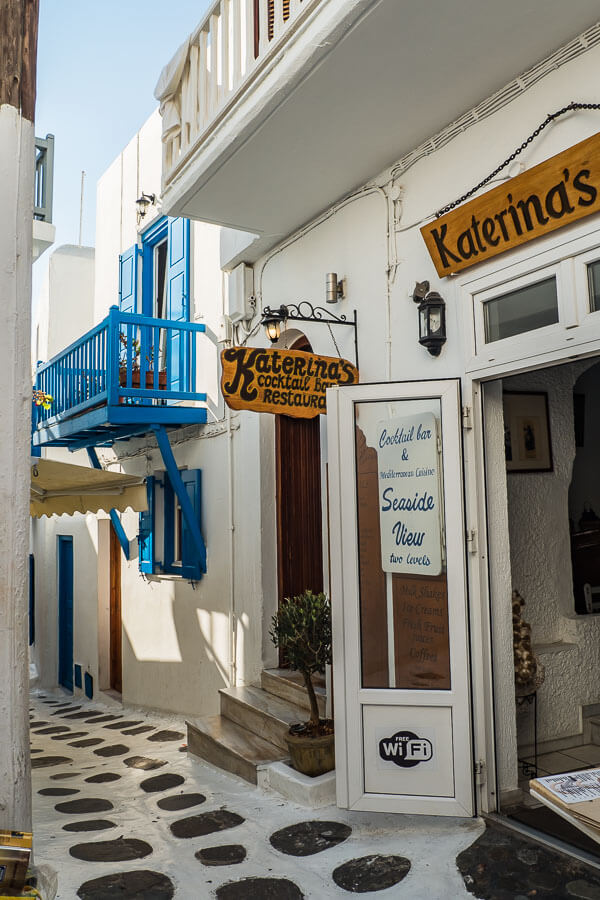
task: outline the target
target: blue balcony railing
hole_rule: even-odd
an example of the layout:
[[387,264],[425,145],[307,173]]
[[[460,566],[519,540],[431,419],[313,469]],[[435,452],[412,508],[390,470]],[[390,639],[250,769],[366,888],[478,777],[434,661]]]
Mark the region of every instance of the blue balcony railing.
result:
[[122,407],[131,407],[137,421],[145,420],[151,423],[158,407],[195,406],[206,400],[206,394],[198,390],[197,360],[199,339],[206,327],[201,324],[152,318],[142,315],[122,313],[113,306],[104,320],[48,362],[37,366],[34,388],[52,396],[50,408],[34,407],[33,430],[50,426],[104,405],[109,408],[118,408],[121,422],[126,412]]

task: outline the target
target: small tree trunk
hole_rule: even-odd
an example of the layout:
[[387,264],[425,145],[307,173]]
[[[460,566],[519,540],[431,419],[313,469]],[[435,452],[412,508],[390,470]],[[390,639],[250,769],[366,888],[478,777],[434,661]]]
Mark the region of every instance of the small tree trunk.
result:
[[316,696],[311,676],[308,672],[302,670],[302,673],[309,698],[311,711],[311,716],[309,722],[310,728],[317,728],[319,724],[320,718],[319,710]]

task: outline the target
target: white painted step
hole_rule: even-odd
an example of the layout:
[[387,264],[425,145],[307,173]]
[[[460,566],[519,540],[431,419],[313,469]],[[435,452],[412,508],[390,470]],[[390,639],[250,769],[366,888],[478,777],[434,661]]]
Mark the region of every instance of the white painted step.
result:
[[209,716],[186,722],[187,728],[188,751],[220,768],[237,775],[254,784],[257,784],[257,767],[285,758],[288,754],[280,748],[261,738],[222,716]]
[[220,690],[221,715],[281,748],[283,751],[287,751],[286,737],[290,725],[308,720],[308,710],[305,708],[255,686],[239,686]]
[[[267,692],[284,699],[306,710],[310,710],[310,704],[302,676],[298,672],[287,669],[269,669],[263,671],[261,677],[261,687]],[[321,717],[325,717],[326,699],[325,682],[323,676],[316,676],[313,680]]]

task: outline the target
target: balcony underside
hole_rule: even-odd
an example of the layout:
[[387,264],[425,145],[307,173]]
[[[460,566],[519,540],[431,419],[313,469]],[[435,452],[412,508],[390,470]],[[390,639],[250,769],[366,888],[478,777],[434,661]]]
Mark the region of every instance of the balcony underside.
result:
[[150,432],[153,426],[162,426],[168,429],[194,424],[204,424],[207,420],[207,410],[203,407],[128,405],[111,406],[104,404],[77,415],[49,420],[39,427],[32,435],[32,445],[43,447],[67,447],[72,450],[88,447],[110,446],[114,441],[125,440]]
[[[250,262],[351,191],[369,180],[462,114],[597,21],[599,8],[594,0],[509,0],[494,4],[471,0],[457,0],[451,3],[402,3],[397,0],[347,0],[320,4],[281,47],[234,97],[165,177],[163,209],[169,213],[220,224],[261,235],[243,256]],[[478,174],[485,175],[496,160],[493,150]],[[454,197],[450,181],[447,198],[439,197],[441,203]]]

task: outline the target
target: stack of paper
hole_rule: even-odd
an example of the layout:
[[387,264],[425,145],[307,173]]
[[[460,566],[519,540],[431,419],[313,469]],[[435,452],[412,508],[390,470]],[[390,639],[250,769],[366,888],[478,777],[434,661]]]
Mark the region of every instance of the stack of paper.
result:
[[600,843],[600,767],[581,771],[571,772],[535,779],[530,782],[530,794],[599,843]]

